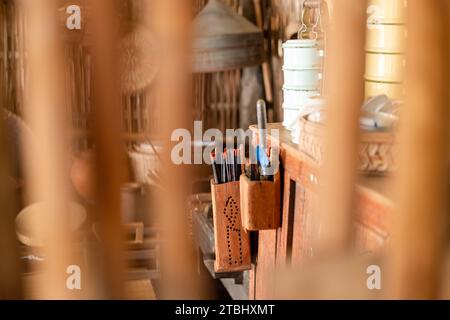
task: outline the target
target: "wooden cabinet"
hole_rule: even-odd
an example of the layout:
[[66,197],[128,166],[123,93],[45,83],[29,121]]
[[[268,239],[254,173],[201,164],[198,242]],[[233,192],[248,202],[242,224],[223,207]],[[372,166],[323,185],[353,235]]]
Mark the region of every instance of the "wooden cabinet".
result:
[[[279,124],[270,124],[269,133],[271,128],[279,129],[280,135],[279,141],[280,145],[282,184],[282,208],[281,227],[276,230],[260,231],[256,265],[250,278],[255,283],[250,283],[250,298],[257,299],[264,299],[271,298],[272,292],[270,284],[276,267],[283,267],[292,264],[300,264],[314,255],[314,249],[312,243],[312,237],[318,228],[313,223],[318,201],[319,175],[319,168],[309,157],[298,150],[296,145],[290,142],[289,133]],[[379,253],[387,246],[389,239],[389,224],[391,209],[391,203],[385,194],[386,178],[378,177],[362,177],[356,191],[354,224],[353,233],[353,246],[357,254],[374,253]],[[257,139],[257,132],[255,131],[255,139]]]

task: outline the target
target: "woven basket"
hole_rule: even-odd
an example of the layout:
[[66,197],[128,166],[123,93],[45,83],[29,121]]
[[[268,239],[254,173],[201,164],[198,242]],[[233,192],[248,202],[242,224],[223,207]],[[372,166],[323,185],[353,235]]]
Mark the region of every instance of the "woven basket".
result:
[[[374,132],[365,130],[361,130],[360,137],[360,141],[358,151],[358,168],[361,173],[368,174],[378,174],[383,175],[391,173],[396,170],[396,164],[395,160],[397,152],[396,150],[395,135],[392,131]],[[299,120],[299,149],[313,159],[318,165],[322,165],[324,161],[325,141],[324,136],[325,134],[324,125],[309,121],[304,117]]]
[[151,170],[160,170],[160,161],[158,157],[154,152],[141,150],[137,147],[136,149],[128,152],[128,155],[130,159],[131,165],[132,170],[135,182],[142,183],[152,183],[151,179],[149,178],[149,174]]

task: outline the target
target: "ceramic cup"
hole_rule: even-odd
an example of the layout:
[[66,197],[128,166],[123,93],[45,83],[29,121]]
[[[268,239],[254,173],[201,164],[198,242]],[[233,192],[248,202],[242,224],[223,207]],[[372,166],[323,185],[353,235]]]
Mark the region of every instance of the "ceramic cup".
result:
[[366,53],[366,73],[365,77],[367,80],[383,82],[393,82],[400,83],[404,81],[404,76],[406,64],[406,60],[405,55],[401,54],[393,54],[371,53]]
[[284,77],[284,84],[286,87],[299,89],[306,90],[318,90],[319,86],[319,82],[322,77],[322,75],[319,69],[298,69],[283,67]]
[[303,69],[309,69],[316,68],[320,67],[321,59],[323,55],[323,50],[319,50],[317,46],[317,41],[308,39],[300,39],[298,40],[289,40],[283,44],[284,54],[284,65],[286,68]]

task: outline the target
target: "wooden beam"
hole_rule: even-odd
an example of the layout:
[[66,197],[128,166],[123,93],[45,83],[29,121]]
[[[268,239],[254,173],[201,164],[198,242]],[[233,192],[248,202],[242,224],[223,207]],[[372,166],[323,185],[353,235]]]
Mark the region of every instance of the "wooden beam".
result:
[[45,260],[43,267],[43,282],[34,286],[31,291],[31,298],[48,299],[70,299],[74,295],[66,286],[66,269],[74,263],[73,249],[69,229],[69,208],[68,147],[65,140],[67,125],[62,101],[64,101],[63,90],[60,85],[64,78],[62,73],[63,67],[62,49],[58,39],[55,15],[57,4],[54,0],[45,0],[37,2],[26,1],[17,3],[24,6],[28,26],[27,45],[28,65],[29,69],[27,98],[24,113],[26,119],[36,137],[37,149],[24,148],[26,159],[34,159],[25,163],[27,167],[27,186],[32,199],[45,202],[48,207],[40,212],[41,219],[33,226],[43,239],[45,244],[44,250]]
[[322,172],[321,187],[322,185],[319,216],[316,223],[318,238],[315,245],[318,250],[337,252],[346,250],[350,247],[351,235],[351,225],[356,177],[357,159],[357,148],[359,140],[359,119],[360,109],[364,99],[363,92],[365,25],[366,9],[364,1],[356,0],[333,0],[332,2],[334,9],[330,27],[327,31],[328,39],[326,50],[326,76],[328,119],[326,141],[325,164]]
[[180,0],[166,0],[164,1],[155,1],[151,9],[147,11],[146,20],[152,22],[152,28],[160,41],[160,53],[161,61],[159,73],[155,87],[159,98],[158,103],[162,117],[160,133],[165,147],[161,155],[164,174],[163,181],[164,189],[168,191],[159,199],[160,213],[159,217],[166,234],[165,243],[162,247],[162,295],[164,299],[186,299],[199,298],[201,293],[201,283],[195,272],[196,260],[194,256],[195,251],[188,238],[187,232],[186,199],[190,192],[192,177],[190,173],[190,166],[176,166],[171,158],[171,150],[179,141],[171,141],[171,137],[175,130],[185,129],[190,130],[193,126],[193,116],[191,102],[191,62],[190,55],[191,41],[190,24],[192,20],[192,1]]
[[[8,145],[7,135],[12,133],[6,131],[5,118],[3,114],[0,117],[0,207],[2,208],[0,218],[0,299],[18,299],[22,297],[22,291],[20,279],[20,272],[19,251],[15,229],[15,219],[18,209],[17,203],[19,202],[17,190],[19,190],[19,182],[15,181],[12,173],[11,162]],[[0,101],[4,101],[1,96]]]
[[401,151],[397,185],[397,197],[398,205],[395,216],[390,264],[390,294],[392,298],[431,299],[438,297],[443,254],[445,218],[443,213],[448,212],[447,204],[449,127],[448,72],[449,65],[448,36],[448,11],[447,1],[438,0],[434,1],[408,1],[409,24],[408,33],[406,82],[407,86],[407,98],[401,114],[400,143]]
[[109,0],[97,0],[92,5],[94,17],[92,25],[94,45],[92,49],[93,61],[93,138],[96,148],[97,188],[98,216],[102,230],[102,253],[101,257],[103,284],[102,297],[118,299],[123,298],[124,272],[123,252],[124,232],[121,222],[120,188],[126,179],[126,175],[123,164],[126,163],[126,155],[122,144],[120,116],[121,101],[119,77],[119,61],[117,49],[118,33],[118,27],[116,2]]

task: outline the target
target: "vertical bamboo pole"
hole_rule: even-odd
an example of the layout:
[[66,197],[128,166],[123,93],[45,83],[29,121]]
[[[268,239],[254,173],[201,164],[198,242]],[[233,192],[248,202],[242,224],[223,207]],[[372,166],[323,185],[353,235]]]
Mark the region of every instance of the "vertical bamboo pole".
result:
[[[262,63],[263,78],[265,93],[266,100],[269,104],[273,102],[272,79],[270,65],[268,61]],[[261,4],[261,0],[253,0],[253,3],[255,11],[257,25],[264,33],[264,27],[263,14]],[[265,46],[266,47],[266,41],[264,38]],[[267,54],[267,47],[265,49]]]
[[[15,182],[11,180],[11,165],[8,152],[5,126],[2,119],[0,122],[0,206],[2,210],[0,217],[0,255],[2,258],[0,260],[0,299],[17,299],[21,297],[20,270],[18,247],[15,232],[15,227],[14,220],[17,209],[13,204],[15,200],[13,192],[13,185]],[[5,80],[7,76],[7,51],[6,42],[2,42],[2,50],[3,58],[1,71],[3,72],[2,76],[0,92],[1,96],[0,99],[3,103],[5,108],[10,108],[6,104],[8,101],[7,92],[7,83]],[[0,21],[2,36],[2,40],[6,41],[7,9],[5,3],[1,3],[1,21]]]
[[188,222],[186,212],[186,202],[190,187],[191,178],[188,166],[175,166],[170,158],[172,147],[179,142],[171,142],[171,136],[174,130],[185,128],[189,129],[193,127],[193,115],[191,105],[191,81],[189,52],[191,45],[190,25],[192,8],[192,1],[180,0],[155,1],[152,10],[148,12],[147,20],[153,22],[153,28],[161,42],[161,52],[159,53],[162,58],[157,84],[158,106],[162,114],[161,132],[165,149],[161,157],[163,162],[165,195],[159,199],[161,208],[159,218],[165,232],[165,242],[162,248],[163,298],[199,298],[200,282],[195,273],[195,261],[192,248],[187,237],[187,230]]
[[318,250],[333,251],[342,251],[349,248],[351,237],[352,203],[355,185],[357,160],[357,149],[359,134],[359,111],[363,101],[364,46],[365,34],[365,2],[358,0],[333,0],[334,12],[331,25],[327,31],[329,37],[327,56],[327,85],[328,90],[327,101],[328,115],[325,163],[323,176],[318,226],[320,230],[320,235],[316,243]]
[[72,293],[66,288],[66,268],[73,263],[73,259],[68,219],[68,164],[66,140],[66,118],[64,114],[62,88],[60,84],[64,83],[61,49],[58,40],[56,22],[56,2],[51,0],[27,1],[23,2],[28,23],[27,50],[29,69],[29,93],[25,110],[25,117],[37,137],[38,150],[24,148],[27,155],[26,159],[33,159],[25,164],[29,166],[27,181],[32,199],[42,201],[48,205],[46,209],[40,212],[42,218],[36,228],[40,231],[45,243],[44,252],[45,257],[44,276],[42,283],[37,283],[31,293],[32,298],[70,299]]
[[103,294],[105,298],[123,298],[124,267],[123,254],[124,232],[121,223],[120,200],[120,187],[126,177],[125,167],[126,159],[121,133],[121,124],[120,120],[121,104],[120,86],[118,72],[119,62],[117,48],[118,15],[116,10],[115,1],[107,0],[96,0],[93,4],[93,47],[93,125],[94,141],[96,149],[96,163],[98,182],[97,193],[98,211],[100,223],[102,230],[102,274],[104,281]]
[[[7,139],[5,138],[7,133],[5,127],[2,114],[0,121],[0,207],[2,208],[0,216],[0,299],[17,299],[22,297],[20,278],[20,270],[19,255],[17,243],[17,239],[15,233],[15,225],[14,220],[18,209],[15,204],[17,203],[17,196],[14,192],[16,181],[13,181],[11,173],[11,165],[8,152]],[[4,101],[3,100],[1,96],[0,101]]]
[[448,130],[449,126],[448,101],[448,8],[445,0],[428,1],[413,1],[408,1],[409,19],[409,33],[407,51],[407,70],[406,75],[407,95],[406,104],[402,112],[400,135],[400,165],[397,183],[398,202],[393,233],[392,250],[390,258],[390,287],[389,293],[391,298],[431,299],[437,297],[443,254],[443,229],[446,225],[443,214],[447,210],[446,201],[448,177]]

